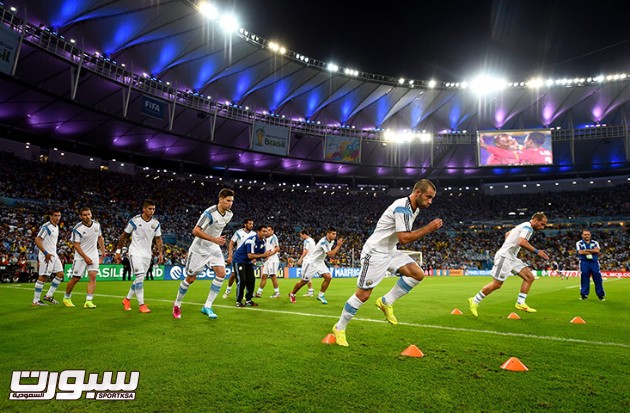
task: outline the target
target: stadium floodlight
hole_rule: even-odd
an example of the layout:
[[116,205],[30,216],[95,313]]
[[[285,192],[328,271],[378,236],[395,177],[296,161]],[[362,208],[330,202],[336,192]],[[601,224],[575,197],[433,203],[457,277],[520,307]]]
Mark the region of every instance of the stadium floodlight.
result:
[[399,78],[398,83],[401,84],[401,85],[405,83],[405,79],[403,78]]
[[338,65],[337,65],[333,63],[328,63],[327,68],[330,72],[337,72],[339,69]]
[[239,27],[239,25],[237,19],[234,15],[230,14],[225,14],[220,17],[219,23],[221,27],[225,32],[230,33],[237,31]]
[[544,84],[544,82],[542,78],[535,78],[528,80],[526,83],[527,87],[536,89],[541,88]]
[[491,77],[483,75],[481,75],[471,81],[470,86],[473,91],[480,95],[502,90],[506,88],[508,83],[505,79]]
[[418,135],[420,142],[426,143],[427,142],[431,142],[432,138],[432,136],[431,134],[424,131],[422,133],[418,134]]
[[434,80],[430,80],[428,83],[428,87],[430,88],[434,88],[436,86],[437,82]]
[[198,4],[198,6],[199,12],[211,20],[215,20],[219,17],[219,13],[217,8],[213,5],[207,2],[203,1]]

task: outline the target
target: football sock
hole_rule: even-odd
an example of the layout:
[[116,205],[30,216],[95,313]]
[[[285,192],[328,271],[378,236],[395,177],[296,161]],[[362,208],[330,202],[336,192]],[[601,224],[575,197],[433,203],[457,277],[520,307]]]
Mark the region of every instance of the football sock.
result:
[[213,303],[220,291],[224,278],[220,278],[215,276],[215,277],[211,285],[209,293],[207,299],[205,303],[205,307],[207,307],[211,308]]
[[93,295],[91,294],[87,294],[86,297],[86,301],[92,301],[93,299]]
[[44,286],[44,282],[38,280],[35,284],[34,295],[33,302],[37,302],[40,301],[41,294]]
[[517,303],[520,304],[524,304],[527,296],[527,294],[521,293],[518,294]]
[[262,294],[263,293],[263,289],[262,288],[258,288],[257,293],[258,294]]
[[127,300],[131,300],[135,294],[136,285],[134,280],[131,285],[127,295],[126,298]]
[[314,290],[313,288],[309,288],[308,290],[308,294],[314,295],[312,294],[314,294]]
[[386,304],[391,305],[397,300],[403,296],[409,293],[420,281],[414,279],[410,277],[405,276],[401,276],[396,283],[388,293],[383,296],[383,302]]
[[231,292],[231,288],[232,289],[229,285],[226,289],[225,293],[228,294],[232,293]]
[[274,288],[274,293],[276,294],[280,294],[280,291],[279,286],[278,288]]
[[318,294],[318,297],[323,297],[324,295],[324,293],[320,291]]
[[480,291],[480,292],[475,295],[473,299],[473,302],[477,304],[479,304],[486,296],[485,294]]
[[64,295],[64,299],[70,299],[71,297],[71,293],[65,293]]
[[52,297],[54,293],[60,284],[63,280],[63,278],[61,278],[55,277],[52,281],[48,291],[46,294],[47,297]]
[[182,300],[183,302],[184,297],[188,290],[190,286],[190,284],[184,280],[180,283],[180,284],[175,302],[174,303],[175,306],[181,306]]
[[141,276],[137,276],[136,280],[134,281],[135,287],[135,291],[139,306],[144,304],[144,295],[143,282],[145,277],[143,275]]
[[363,304],[363,303],[355,294],[349,298],[345,304],[343,309],[339,320],[336,325],[337,330],[345,330],[348,324],[355,315],[358,310]]

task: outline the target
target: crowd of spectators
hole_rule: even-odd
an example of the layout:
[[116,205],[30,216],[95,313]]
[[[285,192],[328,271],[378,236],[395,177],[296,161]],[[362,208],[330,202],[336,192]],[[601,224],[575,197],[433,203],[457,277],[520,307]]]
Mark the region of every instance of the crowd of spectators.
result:
[[[104,262],[111,262],[116,243],[128,219],[141,212],[142,199],[149,198],[157,202],[156,216],[161,223],[167,264],[183,263],[192,235],[192,228],[203,210],[216,202],[219,190],[225,185],[235,189],[234,219],[224,233],[229,237],[239,228],[246,217],[273,225],[281,246],[281,261],[290,266],[300,257],[302,246],[298,233],[303,228],[309,229],[315,241],[323,236],[328,226],[335,226],[346,243],[330,264],[342,266],[358,266],[361,248],[383,211],[395,198],[384,193],[343,191],[299,190],[283,188],[249,187],[238,183],[210,182],[185,178],[138,174],[132,175],[59,164],[25,160],[1,153],[3,160],[0,167],[0,261],[14,265],[34,260],[36,251],[33,241],[51,206],[62,207],[58,253],[64,263],[72,262],[72,248],[68,231],[79,221],[78,210],[84,206],[91,207],[94,218],[101,223],[107,252]],[[618,270],[628,269],[630,262],[628,227],[630,219],[629,184],[610,188],[599,188],[582,191],[513,195],[488,195],[481,192],[455,192],[439,190],[432,207],[421,213],[415,225],[421,225],[437,217],[444,219],[444,228],[403,249],[422,251],[425,266],[435,268],[487,268],[510,227],[526,220],[536,211],[544,211],[553,225],[537,235],[534,245],[545,249],[561,269],[574,269],[577,265],[575,245],[583,228],[587,226],[602,246],[600,261],[603,269]],[[526,257],[535,268],[543,269],[550,264]]]

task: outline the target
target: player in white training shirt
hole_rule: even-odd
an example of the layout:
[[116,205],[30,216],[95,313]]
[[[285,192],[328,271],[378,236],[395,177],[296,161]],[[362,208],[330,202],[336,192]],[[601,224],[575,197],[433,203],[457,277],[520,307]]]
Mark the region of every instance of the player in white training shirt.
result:
[[[308,253],[314,249],[316,245],[315,241],[310,237],[308,230],[304,229],[299,232],[300,237],[303,241],[303,248],[302,253],[296,264],[299,266],[302,265],[303,262]],[[314,294],[314,290],[312,286],[312,279],[307,282],[308,287],[308,291],[302,296],[308,297],[312,297]]]
[[75,251],[71,274],[72,278],[68,281],[64,298],[62,303],[67,307],[75,307],[71,299],[71,295],[74,287],[87,272],[88,276],[87,293],[84,308],[92,309],[96,308],[92,301],[95,290],[96,282],[96,277],[105,252],[104,241],[101,229],[100,224],[92,219],[92,214],[90,208],[85,207],[80,209],[80,215],[81,221],[73,227],[71,238]]
[[535,278],[530,268],[522,261],[517,257],[521,247],[548,261],[549,259],[548,255],[542,250],[537,249],[531,245],[529,241],[534,231],[538,231],[544,229],[547,223],[547,218],[543,212],[536,212],[529,221],[524,222],[518,225],[506,234],[506,238],[502,246],[495,255],[494,259],[494,263],[491,273],[493,280],[481,289],[475,296],[468,299],[469,305],[471,312],[474,316],[478,316],[478,305],[485,297],[494,291],[502,287],[505,280],[511,275],[517,275],[523,279],[515,307],[516,309],[532,313],[536,312],[536,310],[528,306],[525,301],[528,293]]
[[301,275],[302,279],[296,283],[292,291],[289,295],[290,301],[296,303],[296,295],[298,291],[312,279],[314,275],[318,274],[324,279],[317,297],[317,300],[324,304],[328,304],[324,295],[331,281],[332,277],[325,261],[326,258],[330,258],[336,255],[343,243],[343,238],[337,239],[335,248],[333,248],[337,233],[335,227],[329,227],[326,232],[326,236],[320,239],[316,245],[310,249],[308,253],[303,260],[302,272]]
[[35,284],[34,295],[32,306],[42,306],[46,305],[40,298],[46,280],[53,274],[55,275],[50,287],[43,300],[47,301],[52,304],[58,304],[53,295],[60,284],[63,280],[63,267],[57,253],[57,245],[59,233],[59,224],[61,217],[61,209],[52,209],[49,215],[49,221],[41,227],[35,239],[35,244],[39,250],[38,257],[38,272],[39,276]]
[[416,230],[412,230],[412,225],[420,210],[430,206],[436,194],[436,186],[426,178],[415,183],[412,193],[407,197],[396,200],[388,207],[379,220],[374,231],[365,244],[361,253],[361,267],[356,293],[347,300],[339,320],[332,328],[338,345],[348,346],[345,333],[346,327],[358,310],[370,297],[374,287],[380,283],[388,270],[392,273],[401,275],[394,287],[382,297],[377,299],[376,306],[385,314],[386,320],[392,324],[397,324],[397,320],[393,313],[393,302],[410,292],[424,277],[424,272],[411,257],[396,249],[397,243],[406,244],[411,243],[439,229],[443,223],[441,219],[435,219],[425,226]]
[[[248,218],[243,221],[243,227],[234,233],[228,245],[228,256],[226,260],[226,264],[232,264],[233,254],[246,240],[256,234],[252,232],[254,225],[254,219]],[[236,281],[236,273],[234,270],[234,264],[232,270],[225,293],[223,294],[223,298],[227,299],[231,292],[233,283]]]
[[181,318],[181,304],[191,284],[195,281],[198,274],[205,268],[212,268],[215,275],[206,302],[200,311],[211,319],[216,319],[217,315],[212,311],[212,305],[220,290],[226,274],[226,263],[221,248],[226,242],[226,235],[221,235],[225,227],[230,221],[233,215],[231,209],[234,199],[234,190],[224,188],[219,193],[218,203],[208,208],[202,213],[193,230],[194,239],[188,251],[186,263],[186,279],[181,282],[176,299],[173,306],[173,317],[177,319]]
[[266,244],[265,251],[272,251],[272,255],[265,260],[262,268],[261,281],[260,279],[259,287],[255,296],[259,298],[261,297],[268,278],[271,278],[272,284],[274,288],[274,294],[269,298],[280,298],[280,293],[277,278],[277,274],[280,262],[278,254],[280,249],[278,239],[274,232],[273,226],[269,225],[267,227],[267,237],[265,240]]
[[126,311],[131,311],[130,302],[131,298],[136,295],[141,313],[150,313],[151,311],[144,302],[144,293],[143,282],[152,258],[152,246],[154,238],[158,252],[158,264],[163,264],[163,244],[161,236],[161,227],[159,222],[154,217],[156,207],[154,201],[150,200],[144,200],[142,214],[134,216],[128,223],[123,232],[119,240],[115,254],[115,263],[121,263],[121,249],[125,244],[128,238],[131,237],[131,242],[128,251],[132,274],[134,275],[134,280],[126,296],[121,303]]

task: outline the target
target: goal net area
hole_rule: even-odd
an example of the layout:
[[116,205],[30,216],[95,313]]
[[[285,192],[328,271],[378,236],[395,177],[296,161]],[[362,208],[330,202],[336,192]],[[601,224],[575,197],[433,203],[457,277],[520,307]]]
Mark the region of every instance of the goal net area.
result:
[[417,251],[401,250],[401,251],[409,256],[421,267],[422,267],[423,261],[423,256],[421,251]]

